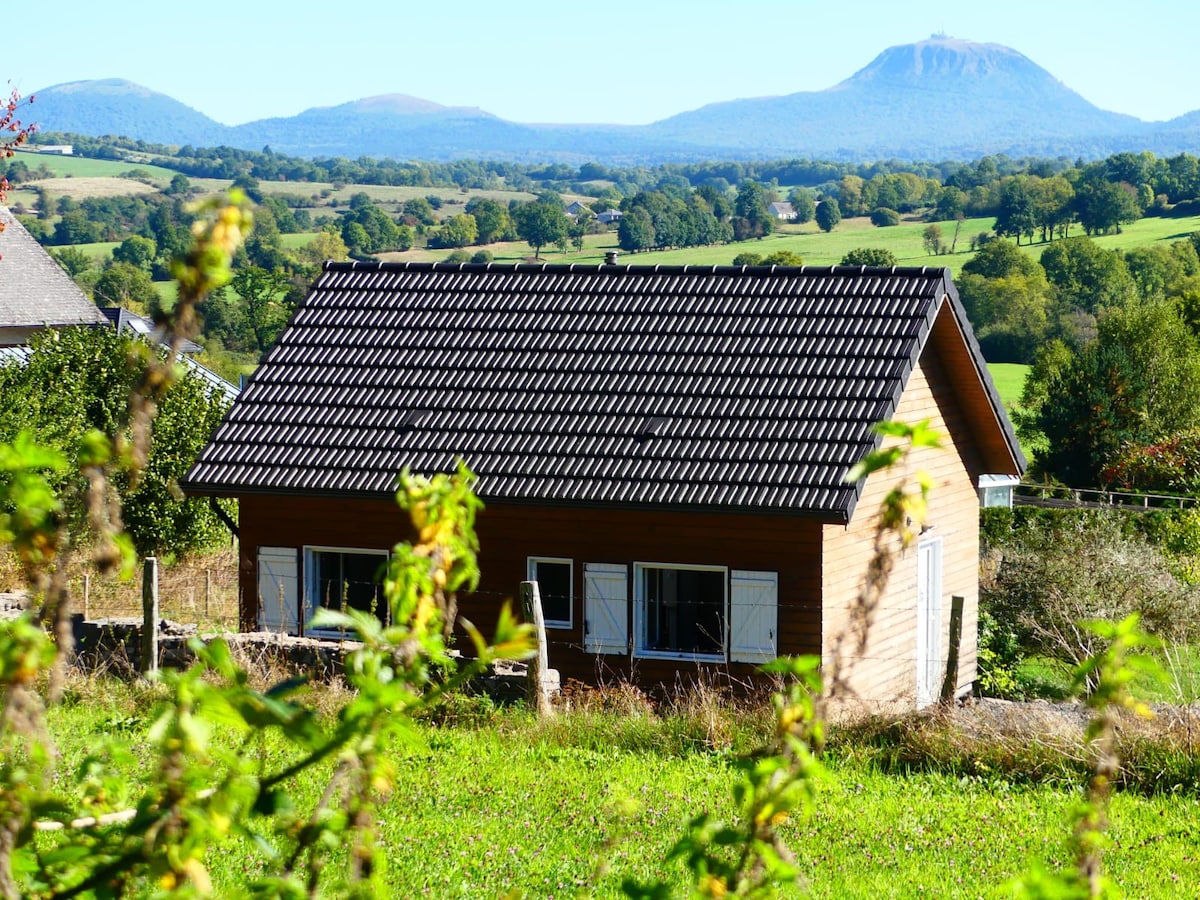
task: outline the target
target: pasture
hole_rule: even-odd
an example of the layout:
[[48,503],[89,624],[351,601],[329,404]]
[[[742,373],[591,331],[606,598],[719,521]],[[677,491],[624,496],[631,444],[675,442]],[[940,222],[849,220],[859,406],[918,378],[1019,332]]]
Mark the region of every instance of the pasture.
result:
[[[385,847],[393,896],[492,897],[519,891],[530,897],[619,897],[622,878],[667,878],[680,894],[686,883],[682,863],[663,861],[689,818],[703,811],[726,821],[736,814],[730,794],[736,761],[766,736],[770,720],[762,708],[682,707],[661,715],[634,701],[608,709],[579,707],[542,724],[521,709],[494,710],[484,701],[462,697],[452,699],[442,726],[422,725],[407,748],[397,753],[391,797],[380,812],[380,838]],[[1002,886],[1034,863],[1068,866],[1069,821],[1079,793],[1069,781],[1030,780],[1000,771],[980,776],[935,771],[885,774],[866,754],[840,742],[835,731],[828,778],[820,783],[812,816],[783,825],[784,837],[799,859],[805,895],[817,898],[936,897],[967,898],[1003,895]],[[1111,807],[1112,848],[1106,855],[1107,868],[1129,897],[1147,898],[1188,896],[1186,885],[1200,884],[1200,857],[1196,853],[1200,802],[1193,789],[1145,797],[1117,792]],[[134,754],[124,764],[132,780],[145,766],[146,731],[152,721],[153,690],[95,678],[69,688],[68,702],[51,711],[51,727],[62,753],[60,768],[66,774],[114,740]],[[235,837],[206,859],[217,895],[246,887],[246,876],[260,870],[261,849]],[[248,746],[269,770],[286,763],[285,748],[269,735]],[[294,793],[301,808],[315,804],[330,770],[305,774]],[[217,745],[228,749],[236,739],[217,726]]]
[[1001,399],[1006,407],[1014,407],[1019,405],[1026,378],[1031,367],[1027,365],[1011,363],[989,363],[988,368]]
[[79,200],[91,197],[105,197],[153,194],[158,192],[158,187],[133,178],[106,176],[83,176],[79,177],[61,177],[24,183],[24,188],[43,188],[54,197],[68,197],[74,200]]
[[56,178],[119,177],[132,170],[144,170],[155,179],[162,179],[165,186],[176,173],[172,170],[140,162],[125,160],[105,160],[71,156],[35,153],[18,150],[14,158],[23,162],[33,171],[43,166]]

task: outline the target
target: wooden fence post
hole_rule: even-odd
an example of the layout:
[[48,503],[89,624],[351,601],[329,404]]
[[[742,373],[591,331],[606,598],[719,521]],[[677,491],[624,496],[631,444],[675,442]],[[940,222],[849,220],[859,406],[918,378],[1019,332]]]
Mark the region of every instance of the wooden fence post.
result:
[[83,617],[84,621],[89,620],[90,612],[90,594],[91,578],[90,574],[85,573],[83,577]]
[[205,589],[204,612],[206,621],[210,615],[210,605],[212,593],[212,575],[211,570],[206,568],[205,571]]
[[946,673],[941,692],[941,703],[950,704],[954,699],[957,688],[959,667],[960,646],[962,637],[964,606],[964,598],[960,596],[952,596],[949,629],[949,641]]
[[520,585],[520,595],[524,620],[533,625],[535,630],[536,652],[528,663],[528,698],[540,717],[546,717],[552,713],[546,674],[549,667],[546,634],[538,584],[536,581],[522,581]]
[[158,565],[156,557],[148,557],[144,559],[143,582],[143,620],[141,636],[141,654],[139,670],[144,673],[157,671],[158,667],[159,582],[158,577]]

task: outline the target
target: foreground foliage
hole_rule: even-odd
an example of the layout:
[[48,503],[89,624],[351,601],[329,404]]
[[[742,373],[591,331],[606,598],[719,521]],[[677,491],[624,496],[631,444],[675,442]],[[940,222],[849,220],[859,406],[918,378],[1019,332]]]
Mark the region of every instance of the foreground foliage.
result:
[[[516,890],[530,897],[619,897],[623,878],[663,878],[678,895],[686,892],[690,875],[681,861],[661,861],[697,809],[728,821],[737,813],[728,789],[738,761],[768,739],[772,726],[768,705],[737,703],[699,693],[658,711],[633,692],[580,698],[543,723],[525,708],[496,708],[482,697],[454,696],[433,723],[417,723],[417,742],[396,749],[393,794],[378,809],[378,826],[388,860],[388,896],[497,897]],[[956,728],[926,718],[871,725],[855,731],[833,728],[825,761],[829,771],[810,817],[784,823],[779,832],[795,853],[801,873],[799,893],[816,898],[986,897],[1037,859],[1064,866],[1071,861],[1062,840],[1087,762],[1066,760],[1058,748],[1042,746],[1036,732],[1014,733],[1007,747],[1026,749],[1032,757],[1005,762],[992,739],[978,741],[975,768],[954,764],[946,754],[953,741],[964,751],[968,745]],[[1132,898],[1175,897],[1200,880],[1200,862],[1194,852],[1200,808],[1196,780],[1177,788],[1117,793],[1112,799],[1110,872]],[[153,689],[111,682],[69,686],[65,705],[51,713],[50,726],[64,755],[63,772],[73,771],[101,740],[114,736],[135,754],[130,771],[143,764]],[[250,841],[232,839],[214,850],[210,867],[216,894],[226,896],[264,862]],[[300,802],[315,802],[332,762],[300,777],[294,792]],[[908,733],[906,754],[889,763],[886,735]],[[267,761],[278,759],[283,747],[269,736],[260,754]],[[231,744],[231,732],[218,729],[215,742]],[[1152,759],[1146,759],[1146,787],[1153,783]]]

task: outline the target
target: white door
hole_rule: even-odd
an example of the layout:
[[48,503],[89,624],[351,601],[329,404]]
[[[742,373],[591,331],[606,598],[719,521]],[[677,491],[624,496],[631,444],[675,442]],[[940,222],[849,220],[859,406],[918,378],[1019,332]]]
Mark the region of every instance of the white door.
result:
[[918,546],[916,665],[916,691],[918,709],[930,704],[939,697],[942,677],[941,613],[942,573],[942,542],[940,538],[920,542]]
[[264,631],[294,635],[299,633],[298,617],[299,605],[299,578],[296,548],[276,547],[259,547],[258,560],[259,628]]
[[629,653],[628,626],[628,601],[627,566],[618,564],[588,563],[585,567],[584,645],[586,651],[591,653],[624,654]]

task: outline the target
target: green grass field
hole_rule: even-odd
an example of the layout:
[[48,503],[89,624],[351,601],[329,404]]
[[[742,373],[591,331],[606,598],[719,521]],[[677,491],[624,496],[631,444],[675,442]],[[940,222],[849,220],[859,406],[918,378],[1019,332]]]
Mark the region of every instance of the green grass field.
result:
[[[937,256],[928,255],[923,248],[922,233],[929,223],[907,221],[897,226],[877,229],[865,217],[842,220],[834,232],[821,233],[813,223],[789,227],[764,239],[722,245],[620,255],[623,263],[637,265],[729,265],[740,252],[753,252],[764,256],[781,249],[799,253],[806,265],[837,265],[848,251],[858,247],[879,247],[892,250],[900,265],[946,267],[956,275],[973,255],[968,249],[971,236],[990,231],[994,224],[994,218],[967,219],[962,225],[956,253]],[[1148,218],[1124,227],[1123,234],[1094,238],[1104,248],[1125,250],[1158,242],[1180,240],[1200,229],[1200,217],[1174,219]],[[541,261],[600,263],[606,250],[619,250],[616,232],[588,236],[584,251],[560,253],[556,248],[542,248]],[[532,250],[523,241],[489,246],[497,261],[516,262],[532,257]],[[405,254],[386,254],[383,258],[391,259],[434,260],[444,258],[450,251],[413,250]],[[1021,244],[1024,251],[1038,258],[1049,244]],[[955,222],[940,222],[944,240],[949,241],[953,234]]]
[[[830,234],[821,233],[813,223],[792,227],[763,239],[722,245],[629,254],[621,252],[621,263],[633,265],[730,265],[735,256],[743,252],[753,252],[764,256],[781,249],[799,253],[807,265],[823,266],[838,264],[849,250],[866,246],[887,248],[895,254],[900,265],[948,267],[956,273],[971,256],[966,250],[971,235],[991,229],[995,219],[968,220],[963,226],[959,241],[959,253],[932,257],[922,248],[922,233],[929,223],[909,222],[887,228],[873,227],[865,217],[845,220]],[[541,261],[552,263],[600,263],[608,250],[619,250],[617,234],[613,232],[587,236],[583,252],[576,252],[573,248],[563,253],[552,247],[542,249]],[[533,256],[532,250],[523,241],[489,246],[497,261],[517,262]],[[444,258],[450,252],[414,250],[404,254],[384,255],[390,259],[432,260]],[[952,235],[955,222],[940,223],[947,240]]]
[[[518,891],[529,897],[619,897],[621,879],[667,877],[681,896],[686,883],[682,863],[663,861],[689,818],[703,811],[726,821],[736,814],[730,796],[736,751],[691,746],[645,713],[567,714],[545,725],[516,710],[489,715],[476,726],[421,727],[411,748],[397,755],[392,797],[381,809],[379,823],[389,868],[386,878],[394,896],[495,897]],[[1072,784],[1029,784],[997,777],[931,774],[887,775],[836,750],[829,760],[832,777],[820,785],[814,815],[782,829],[800,864],[805,895],[817,898],[937,897],[962,898],[1004,896],[1001,886],[1039,860],[1053,866],[1068,865],[1069,816],[1080,795]],[[1111,804],[1112,849],[1106,854],[1107,869],[1130,898],[1194,896],[1185,886],[1200,884],[1200,803],[1191,791],[1145,798],[1118,793]],[[133,784],[146,765],[144,733],[152,718],[144,690],[121,685],[82,695],[51,713],[52,729],[62,751],[61,770],[68,774],[116,733],[135,754],[126,765]],[[259,850],[235,838],[206,858],[217,896],[245,886],[247,874],[260,870]],[[314,803],[328,770],[304,777],[294,792],[301,809]],[[285,762],[281,746],[271,739],[249,749],[270,768]]]
[[1031,367],[1027,365],[1006,363],[989,363],[988,368],[994,382],[1002,400],[1006,406],[1018,406],[1026,378]]
[[163,184],[167,184],[176,173],[171,170],[153,165],[121,160],[105,160],[18,151],[15,158],[25,163],[33,171],[44,165],[57,178],[80,177],[99,177],[104,176],[115,177],[135,169],[147,171],[154,179],[163,179]]

